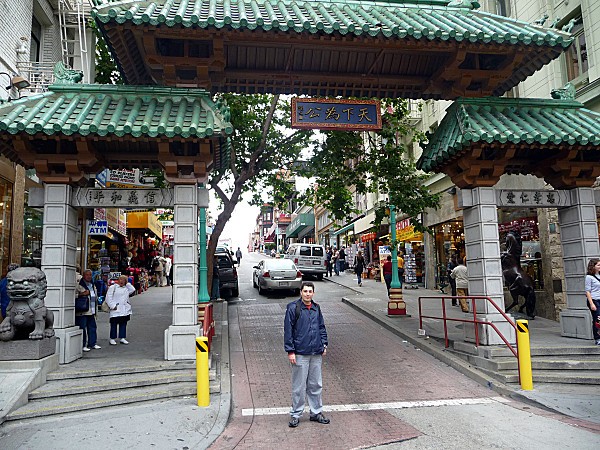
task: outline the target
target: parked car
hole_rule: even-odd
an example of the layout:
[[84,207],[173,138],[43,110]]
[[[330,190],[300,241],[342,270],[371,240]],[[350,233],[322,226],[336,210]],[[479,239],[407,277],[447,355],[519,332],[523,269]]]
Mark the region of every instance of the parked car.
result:
[[254,267],[253,276],[253,285],[261,295],[266,291],[285,290],[292,290],[295,294],[299,294],[302,282],[302,274],[291,260],[287,259],[266,259],[261,261]]
[[324,275],[326,274],[326,262],[325,249],[323,245],[315,244],[298,244],[296,243],[289,246],[284,258],[292,260],[298,269],[305,275],[312,275],[316,276],[318,280],[322,280]]
[[228,252],[223,252],[221,253],[215,253],[215,255],[218,259],[219,281],[219,286],[222,297],[225,289],[230,291],[231,297],[235,297],[239,296],[238,274],[233,260],[231,256]]

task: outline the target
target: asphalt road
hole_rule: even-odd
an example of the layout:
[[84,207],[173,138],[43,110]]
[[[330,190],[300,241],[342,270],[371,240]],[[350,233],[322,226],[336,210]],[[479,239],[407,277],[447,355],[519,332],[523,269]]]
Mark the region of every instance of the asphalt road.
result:
[[323,369],[325,410],[332,423],[325,425],[309,422],[306,412],[297,429],[288,428],[290,397],[290,368],[283,347],[283,317],[286,304],[296,298],[289,292],[261,296],[252,286],[252,267],[264,256],[246,253],[239,268],[240,298],[229,300],[229,320],[233,398],[232,419],[212,448],[222,449],[291,448],[326,448],[330,449],[369,448],[403,449],[456,448],[464,449],[537,447],[542,448],[599,448],[600,434],[576,426],[563,416],[501,397],[382,328],[341,302],[348,289],[334,283],[315,280],[315,301],[320,303],[329,335],[329,346]]

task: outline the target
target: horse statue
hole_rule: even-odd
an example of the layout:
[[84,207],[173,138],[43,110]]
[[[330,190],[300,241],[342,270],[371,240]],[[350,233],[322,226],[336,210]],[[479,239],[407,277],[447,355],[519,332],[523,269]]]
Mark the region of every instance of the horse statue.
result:
[[522,251],[522,241],[519,233],[514,231],[509,231],[506,237],[506,251],[501,254],[501,261],[503,276],[513,300],[512,304],[506,308],[505,312],[509,312],[513,308],[519,304],[519,294],[525,298],[525,303],[518,309],[519,313],[523,313],[523,309],[526,309],[527,316],[532,320],[535,318],[535,310],[536,298],[534,288],[534,283],[531,277],[521,268],[520,259]]

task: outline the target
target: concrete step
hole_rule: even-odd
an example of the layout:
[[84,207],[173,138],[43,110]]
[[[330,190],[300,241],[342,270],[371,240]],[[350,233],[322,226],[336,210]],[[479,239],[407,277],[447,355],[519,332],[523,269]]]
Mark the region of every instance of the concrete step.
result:
[[154,364],[148,364],[116,366],[108,366],[98,369],[74,369],[68,366],[61,367],[56,371],[48,374],[47,381],[83,378],[94,378],[112,375],[151,372],[194,369],[196,364],[192,361],[180,361],[176,362],[162,362]]
[[[73,395],[47,398],[33,401],[11,413],[6,417],[6,421],[13,421],[95,409],[168,398],[188,396],[192,397],[196,396],[196,382],[180,382],[175,383],[141,387],[128,390],[121,390],[117,396],[114,390],[84,394],[77,396]],[[217,382],[210,382],[210,393],[219,393],[220,387]]]
[[[539,383],[577,384],[596,385],[600,385],[600,380],[597,375],[597,371],[558,370],[538,370],[532,369],[532,376],[534,384]],[[493,372],[483,369],[482,370],[491,376],[505,383],[518,383],[519,380],[517,370]]]
[[[186,370],[164,371],[133,373],[125,375],[107,375],[95,377],[73,378],[52,381],[47,383],[29,394],[29,400],[33,400],[47,398],[109,391],[114,390],[126,389],[163,384],[170,384],[182,382],[196,382],[196,374],[194,370]],[[209,372],[209,380],[213,382],[216,378],[215,369]]]
[[[565,346],[532,346],[530,350],[531,356],[569,356],[573,357],[575,355],[596,355],[600,357],[600,346],[593,345],[590,341],[581,341],[581,345]],[[492,358],[506,356],[512,356],[512,352],[508,348],[499,346],[495,347],[486,348],[483,356]]]

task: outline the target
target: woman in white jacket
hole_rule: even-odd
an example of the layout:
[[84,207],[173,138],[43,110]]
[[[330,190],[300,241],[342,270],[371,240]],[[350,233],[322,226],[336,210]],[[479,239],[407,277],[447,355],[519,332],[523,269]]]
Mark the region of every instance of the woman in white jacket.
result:
[[135,292],[135,288],[129,283],[127,276],[121,275],[118,280],[118,284],[114,284],[108,288],[105,300],[110,308],[110,345],[116,345],[117,331],[118,324],[118,335],[121,344],[126,344],[130,343],[126,339],[126,329],[132,310],[129,298]]

